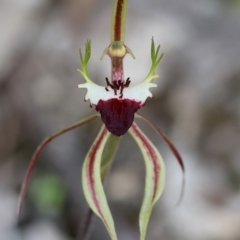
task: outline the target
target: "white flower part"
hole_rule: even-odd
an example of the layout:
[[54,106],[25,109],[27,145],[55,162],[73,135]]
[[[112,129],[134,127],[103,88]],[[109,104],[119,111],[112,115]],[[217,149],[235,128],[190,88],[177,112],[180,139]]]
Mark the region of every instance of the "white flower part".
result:
[[108,87],[108,92],[105,87],[98,85],[92,82],[86,82],[88,83],[80,84],[79,83],[78,88],[85,88],[87,89],[87,93],[85,97],[85,101],[90,100],[90,104],[97,105],[100,100],[106,101],[111,99],[116,98],[120,100],[129,99],[137,102],[141,102],[141,105],[143,105],[148,97],[152,97],[152,94],[149,89],[153,87],[157,87],[157,85],[153,83],[142,82],[136,85],[127,87],[124,87],[122,97],[121,95],[119,90],[118,90],[116,95],[114,94],[114,90],[110,87]]
[[124,87],[123,94],[123,99],[129,99],[139,102],[141,102],[143,105],[148,97],[152,97],[152,94],[149,89],[153,87],[157,87],[157,85],[153,83],[142,82],[142,83],[125,88]]

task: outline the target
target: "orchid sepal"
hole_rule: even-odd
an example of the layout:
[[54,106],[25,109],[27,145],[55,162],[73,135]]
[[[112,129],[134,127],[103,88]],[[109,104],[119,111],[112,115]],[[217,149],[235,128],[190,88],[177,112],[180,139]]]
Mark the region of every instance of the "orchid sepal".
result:
[[83,191],[86,199],[89,206],[95,214],[101,218],[112,240],[117,240],[117,237],[111,213],[109,209],[108,205],[104,191],[102,182],[101,169],[101,163],[103,151],[107,141],[110,136],[110,132],[103,126],[100,131],[93,143],[85,158],[82,170],[82,181]]
[[165,184],[165,165],[161,156],[158,150],[134,122],[129,130],[129,132],[136,142],[140,149],[142,153],[145,164],[146,172],[144,197],[141,209],[139,218],[140,236],[140,240],[144,240],[146,235],[147,228],[153,207],[162,194]]
[[21,186],[21,190],[19,195],[17,213],[18,213],[18,217],[20,217],[22,206],[30,180],[31,177],[34,169],[41,154],[45,147],[56,138],[63,134],[81,126],[88,123],[99,116],[98,112],[97,114],[92,115],[83,119],[76,123],[53,134],[44,139],[42,142],[35,151],[31,159],[30,163],[26,172]]
[[180,205],[181,202],[183,198],[185,190],[185,167],[184,162],[179,152],[175,146],[171,141],[159,128],[146,118],[140,114],[136,112],[135,117],[143,120],[163,139],[168,146],[172,153],[175,157],[181,169],[182,173],[182,179],[181,188],[178,200],[176,204],[177,206]]

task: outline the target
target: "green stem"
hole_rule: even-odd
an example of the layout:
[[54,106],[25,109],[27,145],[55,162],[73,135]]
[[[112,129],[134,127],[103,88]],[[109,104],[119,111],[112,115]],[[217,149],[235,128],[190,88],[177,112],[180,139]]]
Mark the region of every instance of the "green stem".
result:
[[111,134],[106,144],[104,153],[103,154],[101,165],[101,173],[102,181],[103,183],[110,169],[112,161],[114,158],[121,138],[116,136],[112,134]]

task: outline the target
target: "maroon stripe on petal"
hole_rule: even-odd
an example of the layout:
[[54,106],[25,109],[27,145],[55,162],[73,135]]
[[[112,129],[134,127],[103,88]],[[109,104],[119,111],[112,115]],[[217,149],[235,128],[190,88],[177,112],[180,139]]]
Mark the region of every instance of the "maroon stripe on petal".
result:
[[163,139],[167,144],[174,155],[179,163],[180,166],[184,174],[185,170],[184,162],[180,154],[177,149],[167,136],[155,125],[146,118],[141,114],[138,113],[137,115],[152,127]]
[[[95,182],[94,175],[94,167],[97,151],[99,148],[105,136],[108,132],[106,128],[105,128],[101,134],[97,142],[93,145],[90,153],[89,154],[89,159],[87,167],[87,177],[91,192],[92,198],[97,209],[103,220],[106,224],[107,227],[107,223],[106,223],[103,215],[99,204],[99,200],[97,199],[97,195],[94,182]],[[100,169],[99,170],[100,172]]]
[[144,135],[140,132],[135,124],[135,122],[132,126],[132,129],[136,135],[142,142],[144,146],[147,150],[147,152],[152,163],[154,174],[154,189],[152,199],[152,201],[154,201],[157,191],[157,187],[159,179],[160,166],[157,161],[157,157],[154,150]]
[[182,179],[182,183],[181,190],[179,198],[177,202],[177,204],[178,206],[181,202],[183,198],[185,189],[185,167],[184,162],[180,154],[177,149],[167,136],[154,124],[151,122],[146,118],[140,114],[138,112],[137,117],[138,117],[145,121],[147,123],[161,136],[168,146],[176,158],[181,168],[183,175]]

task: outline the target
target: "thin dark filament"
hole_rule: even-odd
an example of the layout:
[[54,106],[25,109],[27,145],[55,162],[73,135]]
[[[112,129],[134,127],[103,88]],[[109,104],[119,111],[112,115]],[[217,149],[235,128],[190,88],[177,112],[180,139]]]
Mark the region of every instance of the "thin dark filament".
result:
[[113,89],[114,91],[114,95],[117,95],[117,91],[120,90],[120,98],[124,97],[123,96],[123,92],[124,88],[129,87],[130,83],[131,83],[130,78],[126,78],[128,79],[125,81],[120,81],[122,80],[116,81],[114,81],[113,84],[109,82],[108,78],[104,78],[106,79],[107,87],[104,88],[106,89],[104,90],[109,91],[108,88],[109,87]]
[[46,145],[52,141],[52,140],[65,133],[81,126],[89,122],[99,116],[96,114],[90,117],[86,118],[86,119],[79,122],[52,135],[43,140],[43,142],[39,145],[34,154],[31,160],[26,173],[22,184],[18,202],[18,208],[17,213],[18,211],[18,217],[20,217],[23,202],[29,182],[31,176],[37,162],[42,152]]
[[84,221],[84,222],[83,226],[81,223],[80,228],[78,235],[77,240],[85,240],[89,239],[90,235],[90,230],[93,222],[94,216],[94,215],[93,211],[89,208],[88,209],[88,213],[87,211],[86,217]]

